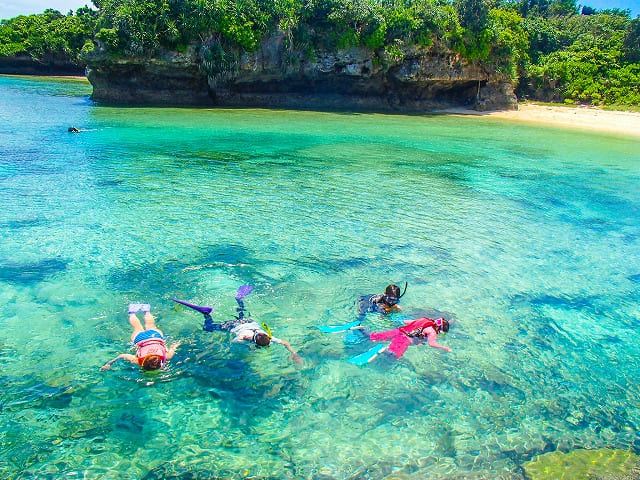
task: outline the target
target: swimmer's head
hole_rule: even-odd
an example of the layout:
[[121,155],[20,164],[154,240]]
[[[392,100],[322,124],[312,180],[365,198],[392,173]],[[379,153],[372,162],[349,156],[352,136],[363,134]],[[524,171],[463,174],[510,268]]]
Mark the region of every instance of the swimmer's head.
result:
[[386,287],[385,291],[384,298],[385,303],[391,306],[398,304],[401,296],[399,287],[395,284],[391,284]]
[[269,345],[271,340],[271,338],[268,334],[259,332],[254,335],[253,340],[256,345],[260,347],[264,347]]
[[156,370],[162,367],[162,358],[157,355],[149,355],[144,358],[142,365],[143,370]]
[[436,319],[436,324],[439,328],[440,333],[446,334],[449,331],[450,325],[449,321],[443,318],[440,318]]

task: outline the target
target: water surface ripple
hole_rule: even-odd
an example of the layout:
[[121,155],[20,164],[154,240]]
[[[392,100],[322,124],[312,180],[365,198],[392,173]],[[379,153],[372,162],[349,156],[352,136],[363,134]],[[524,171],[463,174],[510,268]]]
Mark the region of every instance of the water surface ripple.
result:
[[[640,450],[639,328],[640,274],[640,155],[635,141],[619,137],[513,124],[484,118],[372,115],[256,110],[107,108],[91,104],[85,83],[0,77],[0,312],[2,375],[0,398],[0,476],[4,478],[142,478],[381,479],[395,472],[422,479],[522,479],[521,464],[546,451],[604,447]],[[352,321],[356,296],[408,281],[402,317],[366,319],[368,328],[389,329],[404,317],[443,312],[457,319],[444,343],[454,350],[449,354],[423,346],[411,347],[400,362],[382,358],[361,369],[345,361],[368,348],[366,343],[346,343],[344,334],[322,335],[315,326]],[[278,337],[287,338],[306,360],[303,368],[293,365],[282,347],[253,351],[228,344],[224,335],[203,333],[197,313],[173,307],[171,295],[216,306],[215,318],[223,322],[234,313],[234,291],[245,282],[256,286],[246,304],[254,317],[268,323]],[[151,302],[160,327],[172,338],[185,341],[174,361],[160,374],[145,374],[123,363],[102,374],[97,370],[106,360],[128,349],[127,302]],[[71,124],[84,132],[67,134]]]

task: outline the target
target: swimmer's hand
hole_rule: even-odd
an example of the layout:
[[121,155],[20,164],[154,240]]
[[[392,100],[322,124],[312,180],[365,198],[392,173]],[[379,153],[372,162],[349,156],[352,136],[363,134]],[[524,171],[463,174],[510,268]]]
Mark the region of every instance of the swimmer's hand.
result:
[[137,357],[133,355],[127,354],[120,354],[108,362],[103,366],[99,370],[102,371],[110,370],[112,364],[118,360],[120,359],[124,359],[132,363],[137,364],[138,362]]
[[183,342],[179,340],[175,342],[171,344],[171,345],[167,351],[166,355],[166,359],[169,360],[175,355],[177,349],[182,343]]
[[445,351],[448,352],[452,352],[452,349],[448,347],[444,346],[440,347]]
[[303,361],[301,357],[295,352],[288,341],[284,340],[280,340],[280,342],[291,354],[291,360],[300,365],[302,365]]

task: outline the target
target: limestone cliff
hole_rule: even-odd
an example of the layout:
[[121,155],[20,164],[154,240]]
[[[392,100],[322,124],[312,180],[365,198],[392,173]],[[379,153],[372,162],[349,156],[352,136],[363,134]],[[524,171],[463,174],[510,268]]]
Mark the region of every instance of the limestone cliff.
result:
[[39,60],[35,60],[30,55],[24,54],[22,55],[0,56],[0,74],[35,75],[59,75],[63,76],[76,75],[85,75],[85,67],[74,63],[66,57],[60,57],[52,55],[47,55],[43,58]]
[[[446,107],[467,105],[481,110],[513,108],[514,96],[510,80],[484,66],[467,62],[455,53],[412,46],[398,51],[394,57],[364,48],[352,48],[333,52],[317,51],[311,54],[286,48],[283,35],[275,35],[264,41],[256,52],[223,52],[218,45],[193,46],[184,53],[169,52],[150,59],[115,59],[96,53],[89,63],[88,77],[94,88],[93,100],[115,104],[188,105],[338,109],[417,112]],[[216,46],[221,55],[211,55]]]

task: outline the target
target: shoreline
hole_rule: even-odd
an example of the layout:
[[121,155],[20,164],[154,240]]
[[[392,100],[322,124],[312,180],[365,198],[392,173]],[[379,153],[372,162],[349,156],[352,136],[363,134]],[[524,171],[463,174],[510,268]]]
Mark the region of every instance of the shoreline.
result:
[[576,130],[586,130],[594,132],[617,134],[627,136],[640,137],[640,112],[634,112],[607,110],[603,110],[596,107],[585,107],[553,106],[524,102],[519,104],[519,110],[481,112],[460,108],[447,109],[440,112],[446,114],[466,116],[479,116],[524,123],[558,127],[564,127]]
[[88,81],[87,75],[60,75],[42,74],[44,75],[27,74],[19,73],[21,74],[7,73],[0,73],[0,76],[9,77],[29,78],[43,79],[68,80],[77,80]]
[[[565,128],[573,130],[579,130],[634,137],[640,137],[640,112],[634,112],[615,110],[604,110],[597,107],[579,106],[563,106],[538,104],[534,102],[523,102],[518,104],[518,110],[478,111],[463,107],[444,108],[421,113],[425,115],[438,114],[472,117],[484,117],[507,121]],[[21,75],[1,74],[5,76],[11,76],[44,79],[48,78],[63,81],[79,81],[88,82],[87,76],[77,75]],[[412,114],[409,112],[396,111],[383,113],[401,114]],[[265,108],[245,106],[239,108]],[[216,108],[215,106],[209,105],[205,108]],[[303,108],[299,109],[293,108],[291,110],[307,110]],[[229,108],[222,105],[220,108]],[[373,111],[369,113],[377,113]]]

